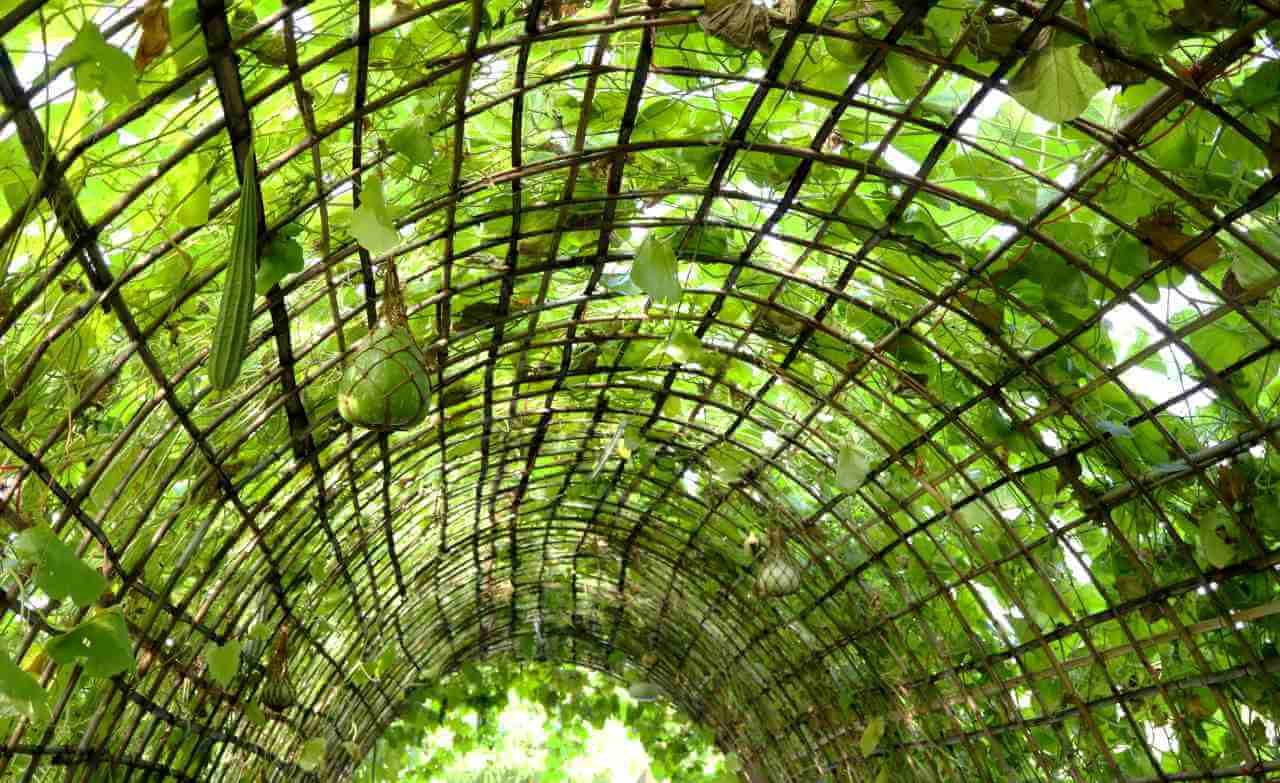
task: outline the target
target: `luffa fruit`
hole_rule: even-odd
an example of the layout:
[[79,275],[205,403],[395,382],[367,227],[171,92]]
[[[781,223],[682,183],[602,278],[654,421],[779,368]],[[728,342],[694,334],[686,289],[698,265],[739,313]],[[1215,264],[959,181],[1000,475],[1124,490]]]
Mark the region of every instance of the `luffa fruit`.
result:
[[339,386],[338,400],[340,415],[352,425],[375,431],[406,430],[417,425],[426,417],[430,399],[430,382],[423,353],[417,345],[409,328],[401,289],[394,261],[386,259],[382,315],[373,331],[357,345]]
[[232,243],[232,251],[229,261],[209,358],[210,381],[215,389],[224,390],[231,389],[239,375],[249,336],[249,328],[253,310],[254,282],[258,259],[259,232],[261,215],[255,158],[251,149],[245,153],[242,164],[243,179]]

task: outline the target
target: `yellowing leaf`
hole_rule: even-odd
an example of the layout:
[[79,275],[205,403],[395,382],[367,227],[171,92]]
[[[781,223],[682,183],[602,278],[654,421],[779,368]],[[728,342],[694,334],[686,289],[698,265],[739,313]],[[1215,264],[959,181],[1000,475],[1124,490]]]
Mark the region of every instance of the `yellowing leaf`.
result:
[[352,212],[350,228],[351,233],[362,246],[371,253],[379,256],[384,255],[399,245],[401,240],[385,201],[381,178],[373,177],[367,180],[361,194],[361,205]]
[[[1152,245],[1147,254],[1151,263],[1159,263],[1180,251],[1192,238],[1191,234],[1184,233],[1180,219],[1171,208],[1161,206],[1135,224],[1135,232]],[[1182,262],[1201,271],[1206,271],[1214,266],[1221,259],[1222,249],[1216,238],[1210,237],[1182,256]]]
[[1030,54],[1009,83],[1009,94],[1027,110],[1050,122],[1061,123],[1075,119],[1087,109],[1093,96],[1106,87],[1095,73],[1080,59],[1078,46],[1056,46],[1050,43]]

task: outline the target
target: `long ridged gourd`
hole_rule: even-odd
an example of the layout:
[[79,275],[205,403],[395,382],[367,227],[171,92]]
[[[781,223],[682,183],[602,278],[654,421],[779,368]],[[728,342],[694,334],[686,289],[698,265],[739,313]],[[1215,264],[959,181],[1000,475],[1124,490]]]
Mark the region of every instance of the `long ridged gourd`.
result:
[[210,380],[215,389],[228,390],[239,376],[248,340],[253,307],[254,287],[258,257],[260,214],[261,206],[258,193],[256,163],[253,153],[250,149],[244,157],[242,186],[232,244],[231,254],[210,353]]

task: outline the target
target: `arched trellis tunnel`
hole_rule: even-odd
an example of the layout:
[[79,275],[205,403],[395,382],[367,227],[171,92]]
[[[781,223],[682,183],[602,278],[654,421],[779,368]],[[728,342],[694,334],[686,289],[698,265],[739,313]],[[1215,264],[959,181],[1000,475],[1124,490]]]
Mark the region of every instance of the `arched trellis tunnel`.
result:
[[[1280,8],[1265,0],[779,2],[417,0],[288,2],[11,0],[1,4],[0,512],[13,534],[5,575],[3,691],[7,711],[0,777],[16,780],[343,780],[403,708],[406,688],[475,661],[517,654],[630,670],[652,680],[744,760],[752,780],[927,780],[1270,780],[1279,770],[1280,457],[1276,189]],[[394,261],[431,377],[430,418],[390,436],[350,426],[336,408],[339,377],[378,316],[384,267]],[[258,281],[244,366],[230,390],[213,390],[209,352],[229,279],[243,180],[261,195]],[[298,762],[306,738],[338,736],[353,750],[309,771]],[[799,589],[773,598],[754,588],[783,551]],[[283,660],[296,705],[261,708]],[[860,749],[860,736],[881,720],[885,737]]]

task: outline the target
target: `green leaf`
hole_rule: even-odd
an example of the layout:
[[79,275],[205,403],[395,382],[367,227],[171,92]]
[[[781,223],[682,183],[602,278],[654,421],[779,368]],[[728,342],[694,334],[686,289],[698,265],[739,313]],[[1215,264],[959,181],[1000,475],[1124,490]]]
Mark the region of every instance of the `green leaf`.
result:
[[304,744],[299,756],[298,764],[304,771],[313,772],[321,767],[324,761],[326,746],[324,738],[311,738]]
[[702,349],[701,341],[693,334],[682,328],[674,328],[664,348],[667,355],[673,360],[680,363],[689,363],[696,360]]
[[223,687],[227,687],[238,672],[242,644],[238,641],[232,640],[222,645],[217,645],[211,642],[205,648],[204,657],[210,678]]
[[40,685],[37,679],[22,668],[6,655],[0,655],[0,694],[18,711],[33,721],[45,720],[48,716],[47,693]]
[[892,92],[900,101],[907,103],[914,99],[928,80],[929,71],[926,65],[912,57],[896,53],[890,53],[885,59],[883,67],[884,77]]
[[432,140],[432,134],[436,129],[423,120],[407,123],[391,135],[388,143],[392,150],[404,156],[411,162],[419,166],[430,167],[436,160],[436,155]]
[[1216,568],[1224,568],[1236,560],[1235,544],[1237,539],[1234,522],[1225,511],[1219,509],[1213,512],[1204,514],[1200,522],[1199,539],[1201,550],[1206,560]]
[[876,750],[885,731],[885,719],[878,716],[869,721],[863,732],[860,742],[860,749],[864,757],[870,757]]
[[847,443],[841,447],[838,455],[836,467],[836,478],[838,486],[847,493],[852,493],[859,489],[865,481],[870,466],[865,456],[855,445]]
[[0,142],[0,185],[3,189],[5,199],[11,210],[15,211],[21,208],[34,189],[36,180],[25,152],[17,135],[13,135]]
[[1249,110],[1263,113],[1272,118],[1280,117],[1276,107],[1280,106],[1280,61],[1270,60],[1261,65],[1244,79],[1234,91],[1233,98]]
[[1093,96],[1106,86],[1080,58],[1078,46],[1056,46],[1051,44],[1032,52],[1009,83],[1009,94],[1027,110],[1050,122],[1061,123],[1075,119],[1087,109]]
[[244,705],[244,714],[246,719],[254,725],[260,728],[265,726],[267,722],[266,714],[258,704],[250,702]]
[[73,630],[50,639],[45,648],[48,655],[57,663],[62,665],[79,662],[86,674],[95,677],[111,677],[134,668],[135,664],[130,640],[123,616],[117,609],[99,613],[84,621]]
[[175,213],[175,217],[179,224],[188,228],[196,228],[204,225],[208,222],[210,209],[211,195],[211,189],[208,181],[201,181],[185,199]]
[[208,154],[191,154],[167,174],[165,180],[169,193],[168,208],[175,222],[183,228],[197,228],[208,223],[212,192],[210,181],[210,170],[215,156]]
[[274,286],[290,274],[295,274],[302,271],[304,266],[304,254],[302,246],[290,236],[276,236],[264,250],[260,259],[255,281],[255,290],[260,295],[264,295]]
[[352,212],[350,229],[351,233],[362,246],[377,257],[388,253],[400,244],[401,240],[385,201],[381,178],[373,177],[366,181],[362,194],[361,206]]
[[14,542],[15,550],[24,561],[35,566],[34,578],[37,585],[54,600],[60,601],[70,597],[78,606],[87,607],[91,605],[102,595],[107,585],[105,578],[97,571],[82,561],[73,550],[48,528],[38,527],[23,531]]
[[678,265],[674,252],[668,243],[659,241],[650,233],[639,247],[631,271],[631,280],[655,301],[668,304],[678,303],[682,295],[682,289],[678,279]]
[[61,52],[52,65],[52,71],[72,65],[75,82],[80,89],[98,92],[109,104],[128,103],[138,100],[140,96],[132,58],[122,50],[107,43],[99,28],[92,23],[86,23],[78,32],[73,42]]
[[[1231,266],[1238,282],[1246,289],[1267,285],[1280,274],[1269,262],[1247,249],[1241,249],[1236,253]],[[1280,239],[1270,229],[1255,228],[1249,231],[1249,237],[1264,249],[1273,253],[1280,248]]]
[[1116,438],[1129,439],[1134,439],[1134,434],[1132,429],[1122,423],[1109,420],[1098,420],[1094,423],[1098,429]]
[[201,25],[197,0],[174,0],[169,9],[170,47],[174,54],[175,61],[181,70],[203,61],[207,56],[207,49]]
[[1150,0],[1102,0],[1089,6],[1089,26],[1134,55],[1157,55],[1161,53],[1149,33],[1163,26],[1166,22],[1155,3]]

